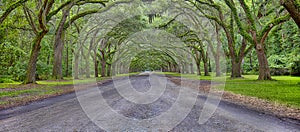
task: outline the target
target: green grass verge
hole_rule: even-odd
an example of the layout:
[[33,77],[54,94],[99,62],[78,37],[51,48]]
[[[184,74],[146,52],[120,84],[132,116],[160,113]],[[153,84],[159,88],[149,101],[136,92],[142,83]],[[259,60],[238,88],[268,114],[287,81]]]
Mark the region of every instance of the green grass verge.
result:
[[0,109],[7,108],[14,106],[21,105],[25,104],[31,101],[37,100],[49,97],[71,92],[75,90],[73,84],[88,84],[86,85],[95,84],[97,80],[98,81],[106,79],[110,78],[109,77],[107,78],[92,78],[84,79],[72,80],[74,79],[56,80],[58,81],[53,80],[37,81],[38,84],[33,84],[25,85],[20,83],[22,82],[6,83],[0,83]]
[[[300,77],[284,76],[275,76],[271,77],[275,80],[267,81],[257,81],[258,75],[243,75],[244,78],[235,79],[231,79],[227,75],[226,80],[225,91],[229,91],[238,94],[249,96],[257,97],[261,99],[265,99],[271,101],[293,106],[300,108]],[[198,76],[195,74],[183,74],[182,73],[182,77],[190,79],[207,80],[212,80],[213,77],[215,79],[213,80],[218,80],[218,77],[214,77],[210,76],[206,77],[202,76]],[[181,76],[181,74],[177,73],[173,73],[167,72],[168,73],[163,73],[164,74],[172,76]]]
[[[75,90],[74,89],[73,85],[76,84],[87,84],[83,86],[83,88],[88,85],[91,85],[96,84],[97,81],[106,80],[112,78],[110,77],[102,77],[96,78],[90,77],[92,78],[80,79],[64,78],[64,80],[49,80],[37,81],[37,84],[33,84],[25,85],[20,82],[8,81],[5,83],[0,83],[0,109],[6,108],[19,105],[24,104],[31,101],[45,98],[71,92]],[[128,76],[130,75],[139,74],[137,73],[131,73],[127,74],[122,74],[115,76],[118,77]]]
[[28,96],[31,95],[31,96],[34,95],[45,95],[61,92],[62,90],[48,86],[40,86],[40,87],[28,89],[20,90],[4,91],[3,90],[0,94],[0,98],[7,97],[17,97],[21,95],[25,96],[28,95]]

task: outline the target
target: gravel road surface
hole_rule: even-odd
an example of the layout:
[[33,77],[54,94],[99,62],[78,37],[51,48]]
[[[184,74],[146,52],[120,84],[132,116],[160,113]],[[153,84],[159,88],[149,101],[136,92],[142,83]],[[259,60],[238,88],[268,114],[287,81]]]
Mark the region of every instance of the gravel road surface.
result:
[[[196,91],[191,89],[186,91],[193,93],[191,95],[180,92],[181,88],[162,76],[151,74],[150,76],[146,75],[133,76],[129,78],[129,82],[125,79],[119,79],[101,84],[97,88],[85,90],[75,93],[60,96],[22,106],[0,111],[0,131],[39,131],[43,132],[48,131],[103,131],[107,130],[112,131],[164,131],[167,129],[178,132],[187,131],[242,131],[258,131],[283,132],[290,131],[295,132],[300,131],[300,126],[293,123],[281,120],[274,116],[265,114],[225,101],[221,101],[211,118],[203,124],[198,123],[199,116],[202,110],[207,97]],[[176,105],[181,107],[175,110],[178,112],[171,116],[164,116],[167,118],[157,120],[156,117],[164,117],[163,115],[171,111]],[[165,127],[159,124],[155,124],[155,121],[161,121],[162,124],[169,123]],[[100,100],[106,103],[106,105],[94,103]],[[142,124],[132,124],[132,121],[142,121]],[[182,95],[184,98],[182,102],[176,100]],[[185,114],[179,112],[185,112],[191,106],[191,111]],[[171,122],[179,123],[172,127]],[[133,85],[133,91],[127,88]],[[193,103],[192,96],[195,96],[195,103]],[[114,112],[106,112],[111,109]],[[185,116],[179,121],[177,118],[181,119],[181,116]]]

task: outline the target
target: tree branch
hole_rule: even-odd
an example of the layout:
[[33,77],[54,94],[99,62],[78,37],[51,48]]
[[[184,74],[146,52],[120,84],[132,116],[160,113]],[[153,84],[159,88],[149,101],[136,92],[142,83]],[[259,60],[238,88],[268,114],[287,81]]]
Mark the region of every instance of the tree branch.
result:
[[97,13],[101,13],[106,11],[118,4],[129,3],[133,1],[134,0],[120,0],[122,1],[117,1],[110,4],[106,5],[106,7],[99,9],[97,9],[85,11],[75,15],[76,16],[71,17],[71,19],[67,22],[65,23],[64,28],[65,29],[67,29],[70,25],[70,23],[72,23],[78,19],[91,14]]
[[28,1],[29,0],[20,0],[14,3],[8,7],[0,18],[0,25],[1,25],[8,15],[15,9],[20,6],[24,3]]

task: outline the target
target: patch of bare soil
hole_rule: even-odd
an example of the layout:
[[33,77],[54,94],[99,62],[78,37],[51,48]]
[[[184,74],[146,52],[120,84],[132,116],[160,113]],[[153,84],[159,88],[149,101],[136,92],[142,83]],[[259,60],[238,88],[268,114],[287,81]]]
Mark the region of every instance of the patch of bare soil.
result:
[[[256,98],[258,97],[253,97],[237,94],[231,93],[233,92],[224,91],[222,96],[222,100],[224,100],[230,102],[247,107],[247,108],[259,111],[267,114],[271,114],[276,116],[283,120],[290,120],[288,121],[295,120],[300,120],[300,108],[295,108],[291,106],[287,106],[287,105],[274,102],[262,99]],[[180,85],[191,88],[196,89],[203,93],[207,93],[210,91],[211,85],[217,85],[217,83],[212,83],[209,81],[200,81],[201,85],[199,87],[199,80],[180,79],[180,77],[169,77],[170,80],[174,83],[178,85]],[[213,92],[223,92],[221,91],[216,91],[214,88]]]

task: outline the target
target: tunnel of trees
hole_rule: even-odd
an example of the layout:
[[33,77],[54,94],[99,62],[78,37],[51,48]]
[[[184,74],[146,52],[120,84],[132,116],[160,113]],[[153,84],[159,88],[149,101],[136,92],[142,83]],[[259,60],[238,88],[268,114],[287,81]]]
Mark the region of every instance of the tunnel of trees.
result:
[[[211,74],[222,76],[227,71],[232,78],[240,78],[245,73],[258,74],[258,80],[271,80],[273,75],[300,75],[300,0],[222,0],[216,1],[208,0],[113,0],[5,0],[0,2],[0,65],[1,77],[10,78],[17,81],[22,81],[26,84],[31,83],[36,83],[36,80],[55,79],[61,79],[72,76],[76,79],[95,77],[102,77],[129,72],[137,72],[147,70],[158,70],[203,75],[207,76]],[[227,68],[223,69],[223,63],[227,63]]]

